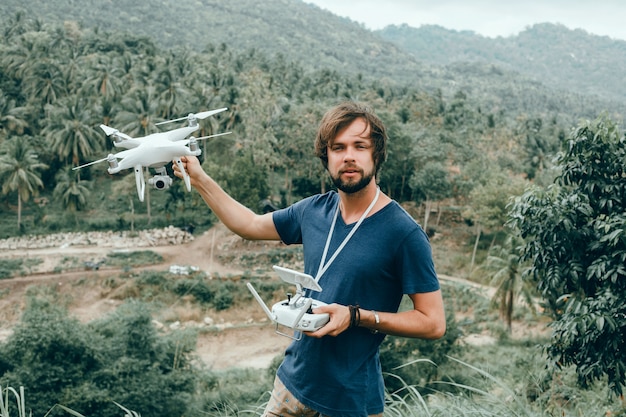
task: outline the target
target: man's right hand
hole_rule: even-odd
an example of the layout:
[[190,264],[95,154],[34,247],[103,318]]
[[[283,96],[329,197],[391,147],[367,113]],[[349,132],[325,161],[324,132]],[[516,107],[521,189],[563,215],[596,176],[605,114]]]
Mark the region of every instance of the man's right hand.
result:
[[[204,171],[197,157],[193,156],[181,156],[181,160],[183,167],[190,178],[191,184],[192,186],[196,186],[200,178],[207,175]],[[184,176],[177,164],[173,162],[172,166],[174,175],[179,178],[183,180]]]

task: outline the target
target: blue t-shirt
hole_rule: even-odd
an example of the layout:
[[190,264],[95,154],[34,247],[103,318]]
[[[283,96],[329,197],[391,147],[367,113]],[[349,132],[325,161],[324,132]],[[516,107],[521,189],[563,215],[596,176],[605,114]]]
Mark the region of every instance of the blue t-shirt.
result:
[[[310,296],[329,304],[358,305],[363,309],[384,312],[397,312],[403,294],[425,293],[439,290],[439,285],[433,264],[430,244],[424,231],[397,202],[393,201],[379,211],[366,218],[346,245],[319,280],[323,292],[312,292]],[[384,412],[384,386],[379,358],[379,347],[384,337],[382,333],[374,334],[365,328],[351,328],[336,337],[326,336],[320,339],[303,336],[288,347],[277,375],[293,395],[304,404],[321,413],[333,417],[363,417]],[[328,234],[339,200],[338,194],[332,191],[304,199],[287,208],[273,213],[273,221],[284,244],[303,243],[305,272],[316,277]],[[340,214],[337,219],[326,260],[330,259],[355,224],[346,225]]]

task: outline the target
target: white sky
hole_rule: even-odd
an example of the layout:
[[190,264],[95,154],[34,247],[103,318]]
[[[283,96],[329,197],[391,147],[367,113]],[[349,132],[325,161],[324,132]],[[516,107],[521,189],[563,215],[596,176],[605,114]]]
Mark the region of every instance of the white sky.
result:
[[459,31],[470,30],[487,37],[508,36],[515,35],[536,23],[555,23],[562,24],[570,29],[582,29],[592,34],[611,37],[615,39],[626,40],[626,1],[622,0],[458,0],[303,0],[307,3],[312,3],[335,14],[363,24],[369,29],[376,30],[391,24],[399,25],[404,23],[416,28],[424,24],[432,24]]

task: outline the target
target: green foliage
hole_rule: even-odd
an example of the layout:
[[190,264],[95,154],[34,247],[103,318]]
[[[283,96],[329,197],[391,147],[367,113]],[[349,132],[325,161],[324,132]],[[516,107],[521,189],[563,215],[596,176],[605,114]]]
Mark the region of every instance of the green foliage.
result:
[[27,271],[23,268],[26,266],[33,265],[38,262],[37,261],[41,262],[41,259],[30,260],[28,259],[0,259],[0,279],[5,279],[10,278],[21,275]]
[[447,328],[445,336],[436,340],[428,340],[387,336],[380,347],[380,357],[382,369],[387,374],[384,376],[386,389],[392,393],[399,391],[406,385],[417,386],[426,388],[439,378],[438,367],[446,363],[450,355],[454,355],[458,347],[457,341],[461,334],[456,322],[453,309],[446,309],[446,322]]
[[512,221],[524,239],[523,258],[532,261],[531,273],[555,321],[552,325],[553,338],[546,351],[558,367],[576,366],[580,384],[585,386],[606,376],[608,384],[615,393],[621,394],[626,383],[626,361],[623,355],[617,354],[626,341],[626,317],[624,313],[626,290],[626,217],[624,213],[626,209],[626,139],[615,124],[605,116],[594,121],[582,123],[565,143],[565,148],[557,160],[560,173],[554,184],[545,189],[533,188],[516,201],[511,211]]
[[506,321],[509,332],[512,330],[512,322],[515,304],[518,299],[523,299],[527,305],[534,309],[534,299],[535,293],[529,281],[522,278],[524,274],[525,264],[520,260],[519,247],[522,243],[517,235],[510,234],[506,239],[502,246],[494,246],[490,249],[489,254],[485,263],[485,270],[491,279],[490,286],[496,289],[492,299],[492,303],[498,306],[502,318]]
[[90,195],[90,188],[93,185],[88,181],[81,181],[79,176],[75,173],[79,171],[72,170],[70,166],[66,166],[64,170],[59,171],[56,178],[57,184],[54,190],[54,195],[62,201],[64,207],[71,212],[75,212],[86,208],[88,204],[88,199]]
[[[364,36],[354,36],[355,26],[306,4],[269,1],[253,5],[247,0],[208,11],[185,0],[176,4],[177,16],[187,15],[181,10],[195,10],[188,16],[203,16],[199,31],[210,27],[213,44],[180,41],[189,32],[176,29],[164,38],[164,27],[159,27],[158,41],[143,37],[141,20],[156,12],[149,4],[119,4],[122,16],[93,15],[88,7],[66,9],[67,5],[43,6],[21,1],[19,8],[30,13],[14,15],[15,3],[3,3],[0,10],[13,17],[3,22],[3,42],[0,48],[3,94],[0,98],[0,143],[28,142],[30,149],[48,168],[38,172],[45,186],[42,192],[49,203],[36,208],[32,202],[23,201],[25,220],[10,233],[75,229],[116,230],[162,224],[207,226],[213,221],[198,193],[187,193],[178,180],[167,192],[153,192],[144,204],[135,204],[135,191],[112,186],[122,175],[111,178],[100,164],[67,175],[71,166],[99,158],[112,146],[97,126],[102,122],[134,135],[157,131],[156,122],[198,110],[224,106],[230,110],[200,123],[199,136],[228,131],[234,134],[201,143],[206,169],[240,200],[256,211],[260,200],[270,197],[285,206],[311,193],[328,189],[327,179],[318,160],[312,156],[312,140],[323,111],[340,100],[356,98],[372,105],[390,127],[389,159],[380,176],[381,187],[400,202],[453,195],[462,202],[482,179],[485,166],[501,165],[515,173],[537,171],[550,157],[557,133],[568,129],[573,118],[591,114],[606,106],[588,101],[558,99],[559,106],[547,107],[550,91],[534,83],[515,95],[519,86],[517,76],[466,71],[466,68],[425,71],[402,51],[380,45],[380,39],[361,27],[357,30]],[[303,21],[315,21],[316,25],[298,25],[298,35],[284,38],[284,25],[293,25],[293,10],[307,11],[298,14]],[[255,13],[283,23],[260,28],[249,23],[248,7]],[[268,31],[284,40],[280,55],[262,48],[277,46],[258,31]],[[202,50],[159,49],[159,41],[199,46]],[[360,59],[364,50],[374,53],[362,66],[344,65],[341,60]],[[29,20],[45,10],[46,20],[60,13],[65,24]],[[333,44],[342,52],[316,54],[312,49]],[[133,23],[111,33],[105,32],[134,14]],[[246,29],[233,39],[224,23]],[[2,202],[15,205],[17,191],[11,191]],[[411,190],[408,179],[421,177],[418,188]],[[315,35],[303,35],[302,28],[313,28]],[[363,49],[342,46],[359,41]],[[294,48],[288,47],[300,36],[306,36]],[[420,73],[420,84],[414,84],[414,73]],[[425,165],[436,169],[419,174]],[[173,4],[166,2],[157,9],[161,11]],[[88,26],[106,23],[103,30]],[[166,26],[179,18],[163,20]],[[337,40],[349,35],[350,43]],[[185,27],[198,24],[185,20]],[[401,84],[408,75],[409,85]],[[496,94],[486,92],[494,86]],[[512,143],[526,140],[528,145]]]
[[[11,386],[8,386],[4,388],[0,384],[0,417],[9,417],[13,408],[16,408],[18,417],[27,417],[27,411],[24,390],[23,386],[19,388],[19,392]],[[15,401],[15,405],[13,406],[13,401]]]
[[[141,410],[143,416],[172,415],[183,415],[194,388],[194,377],[189,355],[196,341],[190,335],[178,334],[159,336],[152,325],[149,311],[142,305],[134,303],[124,305],[111,316],[88,325],[84,325],[68,317],[65,311],[45,301],[32,300],[21,321],[10,338],[2,346],[0,382],[25,387],[29,406],[35,415],[42,415],[54,404],[61,404],[86,415],[117,416],[120,410],[112,403],[112,399],[133,409]],[[61,415],[60,411],[52,410],[49,415]]]
[[484,183],[476,185],[469,194],[470,204],[465,216],[488,230],[497,231],[502,230],[508,219],[508,206],[510,199],[523,193],[527,182],[517,177],[511,177],[508,173],[495,169],[488,169],[483,177]]
[[96,347],[92,345],[88,333],[80,331],[78,323],[74,320],[68,319],[63,311],[46,303],[33,301],[30,308],[24,314],[23,321],[15,328],[14,333],[4,346],[6,366],[2,373],[2,380],[12,384],[26,387],[30,406],[36,414],[42,415],[53,404],[65,400],[63,391],[59,391],[58,387],[70,388],[80,386],[85,375],[94,371],[100,365]]
[[216,292],[215,286],[202,277],[195,277],[197,278],[183,279],[177,279],[171,284],[171,288],[174,293],[180,297],[188,295],[192,295],[198,303],[209,305],[214,299]]
[[416,196],[418,195],[427,200],[432,200],[436,201],[445,199],[452,196],[452,188],[451,183],[448,178],[448,171],[445,165],[441,162],[428,162],[418,170],[416,170],[409,180],[409,185],[413,190]]
[[255,369],[235,369],[225,372],[208,372],[201,377],[199,383],[199,389],[200,395],[195,399],[194,407],[203,415],[242,415],[248,410],[252,409],[268,396],[268,392],[272,389],[272,383],[274,375],[269,376],[265,373]]
[[213,177],[231,196],[244,205],[258,212],[260,202],[269,196],[268,173],[264,165],[255,163],[252,152],[245,154],[236,154],[230,164],[226,164],[221,160],[220,165],[212,164],[207,167],[207,173]]
[[107,254],[107,265],[119,267],[133,267],[143,265],[157,264],[163,262],[163,257],[159,254],[150,250],[138,250],[140,251],[124,252],[111,252]]
[[22,210],[22,204],[28,202],[31,196],[35,196],[39,193],[39,189],[43,187],[40,171],[47,168],[47,165],[40,161],[38,157],[28,143],[29,137],[18,137],[0,143],[0,181],[2,185],[1,189],[3,196],[15,192],[17,193],[17,227],[20,232],[23,225],[21,220]]

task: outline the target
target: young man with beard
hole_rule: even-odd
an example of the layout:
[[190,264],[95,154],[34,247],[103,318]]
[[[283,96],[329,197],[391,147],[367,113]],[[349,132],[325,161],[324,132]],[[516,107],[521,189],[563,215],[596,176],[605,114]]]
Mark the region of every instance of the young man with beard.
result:
[[[195,156],[182,159],[193,185],[220,220],[233,232],[247,239],[260,240],[280,240],[287,244],[303,243],[305,272],[316,278],[323,290],[310,295],[329,305],[316,308],[313,313],[329,313],[330,321],[315,332],[302,332],[307,336],[291,343],[277,372],[274,388],[263,416],[311,416],[350,417],[382,416],[384,405],[384,387],[379,358],[379,347],[386,334],[408,337],[434,339],[443,336],[446,327],[443,303],[427,236],[422,229],[399,204],[380,191],[375,178],[386,156],[387,135],[382,121],[366,106],[353,102],[344,102],[329,110],[322,119],[315,142],[315,150],[338,190],[306,198],[287,208],[261,215],[256,214],[230,197],[203,171]],[[397,312],[404,293],[412,300],[413,309]],[[182,176],[174,163],[175,175]]]

